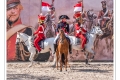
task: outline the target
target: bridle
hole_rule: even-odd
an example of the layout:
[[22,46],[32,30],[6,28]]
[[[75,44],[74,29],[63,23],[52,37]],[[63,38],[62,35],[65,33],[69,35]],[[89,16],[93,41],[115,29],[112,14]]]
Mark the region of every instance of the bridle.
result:
[[[29,45],[26,45],[26,43],[28,40],[27,38],[24,42],[22,39],[21,43],[22,42],[27,46]],[[20,38],[17,38],[19,43],[20,43]],[[19,34],[19,36],[20,36],[20,35]]]

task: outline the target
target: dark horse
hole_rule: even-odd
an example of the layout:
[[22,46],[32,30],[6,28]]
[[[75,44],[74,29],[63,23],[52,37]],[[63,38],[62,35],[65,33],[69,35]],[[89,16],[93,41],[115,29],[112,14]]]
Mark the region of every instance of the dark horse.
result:
[[51,16],[49,13],[46,17],[46,22],[45,20],[46,25],[45,34],[46,38],[54,37],[55,33],[55,31],[54,27],[52,23]]
[[69,43],[65,35],[63,30],[61,29],[59,30],[60,36],[58,42],[58,46],[56,51],[56,55],[57,61],[56,60],[57,64],[57,67],[56,65],[58,71],[58,61],[60,61],[60,71],[62,71],[62,67],[64,63],[65,67],[65,68],[67,72],[67,66],[68,60],[67,56],[68,57]]

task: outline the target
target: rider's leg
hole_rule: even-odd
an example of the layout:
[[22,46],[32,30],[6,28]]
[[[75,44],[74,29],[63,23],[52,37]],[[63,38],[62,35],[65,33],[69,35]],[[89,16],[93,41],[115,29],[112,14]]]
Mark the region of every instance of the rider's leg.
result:
[[54,53],[52,54],[55,54],[57,46],[57,42],[56,42],[59,37],[59,35],[58,33],[54,40]]
[[34,40],[34,44],[37,50],[40,52],[41,50],[40,45],[39,47],[38,42],[42,39],[38,37]]
[[82,40],[82,45],[81,46],[82,50],[80,51],[84,51],[84,46],[86,42],[86,37],[85,39],[84,35],[81,34],[80,37]]
[[69,40],[69,53],[72,54],[72,42],[71,44],[70,38],[66,33],[65,35]]

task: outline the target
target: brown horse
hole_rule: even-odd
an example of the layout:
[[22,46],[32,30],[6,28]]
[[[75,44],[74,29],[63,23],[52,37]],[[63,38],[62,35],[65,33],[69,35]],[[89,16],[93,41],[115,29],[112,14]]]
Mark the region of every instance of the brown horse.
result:
[[[113,27],[113,15],[110,20],[107,22],[106,26],[104,28],[102,28],[102,30],[105,33],[101,36],[96,38],[96,40],[95,40],[95,46],[94,49],[97,49],[99,46],[98,46],[98,42],[103,39],[105,39],[108,51],[110,51],[113,48],[113,31],[114,31],[114,27]],[[111,43],[109,44],[109,43]],[[110,41],[110,42],[109,42]]]
[[58,61],[60,61],[60,71],[62,71],[62,66],[65,65],[66,72],[67,70],[67,66],[68,60],[67,56],[68,57],[69,43],[65,35],[63,30],[61,29],[59,30],[60,36],[57,43],[58,46],[56,52],[57,62],[56,60],[57,64],[57,67],[56,65],[58,71]]

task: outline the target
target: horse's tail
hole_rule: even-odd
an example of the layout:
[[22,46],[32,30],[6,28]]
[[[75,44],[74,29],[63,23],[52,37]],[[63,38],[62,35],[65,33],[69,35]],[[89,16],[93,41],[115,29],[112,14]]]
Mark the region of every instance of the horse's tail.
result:
[[62,62],[65,66],[65,57],[64,53],[62,53],[61,58],[62,60]]

